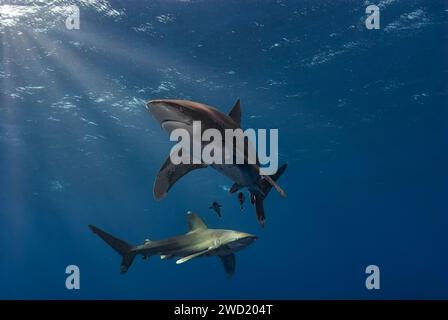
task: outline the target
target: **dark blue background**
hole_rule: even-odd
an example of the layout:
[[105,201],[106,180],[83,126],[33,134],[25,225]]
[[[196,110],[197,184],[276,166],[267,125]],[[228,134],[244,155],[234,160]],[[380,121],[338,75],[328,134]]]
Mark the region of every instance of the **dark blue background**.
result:
[[[448,8],[445,1],[381,1],[381,30],[367,30],[364,25],[366,1],[111,1],[106,11],[94,6],[81,6],[81,30],[65,30],[64,20],[42,11],[43,22],[23,18],[15,26],[1,28],[0,109],[0,298],[137,298],[141,299],[190,298],[275,298],[287,299],[308,298],[448,298],[447,217],[448,172],[447,53]],[[227,112],[238,98],[242,99],[243,128],[279,128],[281,163],[288,162],[289,168],[279,182],[289,195],[283,200],[274,190],[265,202],[267,221],[265,230],[259,227],[249,203],[241,214],[236,199],[223,190],[232,182],[211,169],[194,172],[182,179],[160,203],[152,198],[152,183],[171,146],[167,137],[146,112],[143,101],[157,98],[181,98],[204,102]],[[157,239],[186,232],[186,210],[196,211],[211,227],[234,229],[258,234],[260,240],[237,255],[237,272],[228,280],[217,258],[197,259],[182,265],[152,257],[147,262],[137,259],[127,275],[119,275],[119,257],[86,228],[92,223],[136,245],[146,238]],[[381,270],[381,290],[369,291],[364,287],[366,265],[377,264]],[[81,290],[65,290],[65,266],[76,263],[81,269]],[[224,205],[222,221],[207,208],[215,199]]]

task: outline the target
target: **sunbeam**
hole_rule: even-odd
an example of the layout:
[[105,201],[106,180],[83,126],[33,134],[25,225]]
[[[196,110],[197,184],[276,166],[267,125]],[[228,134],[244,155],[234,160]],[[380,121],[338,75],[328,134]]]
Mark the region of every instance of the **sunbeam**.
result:
[[[157,95],[161,98],[169,98],[172,94],[172,90],[167,90],[163,88],[163,82],[159,79],[165,79],[169,86],[169,81],[176,81],[172,84],[176,87],[176,95],[184,98],[201,97],[203,90],[214,90],[215,87],[224,87],[228,83],[211,83],[212,76],[201,70],[200,66],[189,61],[188,63],[184,61],[184,57],[175,51],[158,47],[158,43],[152,39],[145,39],[147,42],[134,35],[130,36],[134,39],[127,39],[115,38],[105,31],[104,34],[98,33],[93,34],[88,32],[90,28],[87,22],[83,28],[74,32],[67,30],[62,30],[55,35],[52,35],[53,40],[59,37],[63,37],[81,46],[84,50],[92,52],[101,57],[97,60],[116,65],[121,70],[125,70],[132,73],[127,82],[136,84],[141,82],[149,84],[145,87],[151,87],[145,94]],[[134,43],[132,47],[125,45],[126,40]]]
[[[2,190],[9,190],[0,196],[5,199],[0,204],[2,213],[5,214],[1,218],[9,221],[10,227],[1,235],[10,241],[14,241],[19,246],[24,246],[23,239],[23,234],[28,233],[29,220],[27,220],[25,212],[27,208],[25,205],[26,192],[30,190],[26,184],[26,174],[23,169],[25,165],[24,157],[25,149],[24,151],[25,144],[22,131],[23,125],[20,108],[16,102],[17,97],[14,92],[16,75],[12,65],[15,54],[11,49],[11,36],[7,33],[1,34],[1,59],[3,74],[1,81],[1,106],[2,122],[0,128],[0,170]],[[20,259],[24,253],[18,250],[15,254],[15,258]]]
[[[120,190],[120,186],[116,186],[113,181],[119,177],[122,181],[126,181],[125,185],[133,185],[132,176],[136,174],[128,171],[147,167],[153,160],[154,156],[149,152],[149,148],[142,148],[137,146],[147,145],[144,126],[149,125],[143,102],[137,107],[142,111],[121,109],[120,106],[109,106],[115,101],[124,101],[133,93],[125,87],[113,81],[102,82],[101,70],[93,69],[83,65],[83,59],[77,55],[77,49],[64,47],[60,42],[56,44],[44,37],[36,37],[25,34],[37,51],[38,59],[43,69],[50,65],[57,69],[48,75],[59,75],[51,80],[54,85],[51,90],[61,93],[70,92],[70,95],[62,94],[66,98],[66,104],[70,103],[70,107],[66,109],[67,105],[61,105],[54,108],[47,106],[48,112],[61,120],[61,126],[57,127],[65,131],[50,139],[61,148],[67,140],[73,140],[74,153],[82,152],[85,161],[79,162],[77,170],[85,170],[89,172],[95,168],[97,163],[105,163],[110,164],[96,170],[104,181],[111,181],[104,184],[102,195],[106,197],[114,197]],[[113,92],[113,97],[104,103],[100,103],[91,98],[91,93],[97,93],[100,97],[102,92]],[[141,141],[130,140],[130,133],[135,130],[143,131],[140,137]],[[125,160],[121,155],[122,151],[133,152],[133,161]],[[62,152],[52,155],[57,158],[67,158]],[[108,167],[121,168],[120,172],[111,172]],[[67,166],[63,163],[56,162],[59,168]],[[64,61],[58,57],[61,55],[69,59]],[[137,126],[127,126],[127,122],[137,124]],[[63,114],[57,115],[60,107]],[[143,115],[145,119],[138,119],[139,115]],[[54,159],[48,160],[55,164]],[[92,158],[93,150],[96,156]],[[70,100],[75,95],[76,99]]]

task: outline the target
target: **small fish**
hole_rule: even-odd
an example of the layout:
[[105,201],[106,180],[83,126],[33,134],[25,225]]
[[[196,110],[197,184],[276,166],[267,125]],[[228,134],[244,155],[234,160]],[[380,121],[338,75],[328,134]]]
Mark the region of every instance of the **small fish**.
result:
[[210,207],[209,208],[209,209],[213,209],[221,219],[222,216],[221,214],[221,210],[222,204],[221,206],[218,202],[214,201]]
[[238,195],[238,199],[240,204],[241,212],[243,209],[243,205],[245,201],[245,196],[243,192],[239,192]]

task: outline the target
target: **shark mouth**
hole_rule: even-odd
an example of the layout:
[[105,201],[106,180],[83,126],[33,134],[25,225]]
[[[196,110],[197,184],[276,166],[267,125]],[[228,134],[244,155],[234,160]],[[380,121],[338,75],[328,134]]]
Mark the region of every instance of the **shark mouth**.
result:
[[169,133],[176,129],[184,129],[188,131],[190,131],[192,126],[192,124],[187,121],[177,120],[163,120],[161,123],[161,127],[166,131]]

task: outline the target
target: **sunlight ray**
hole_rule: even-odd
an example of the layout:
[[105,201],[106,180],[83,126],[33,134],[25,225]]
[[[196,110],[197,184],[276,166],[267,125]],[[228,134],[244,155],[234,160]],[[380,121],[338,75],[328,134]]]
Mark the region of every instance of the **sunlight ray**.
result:
[[[14,77],[12,67],[11,38],[7,33],[1,34],[2,45],[1,48],[1,60],[4,73],[1,80],[1,94],[2,124],[0,127],[0,168],[2,175],[1,183],[5,185],[3,190],[8,190],[8,194],[2,195],[5,199],[1,204],[7,206],[2,210],[11,223],[7,233],[8,241],[12,241],[22,247],[22,235],[27,232],[28,228],[24,217],[26,208],[23,204],[25,203],[25,179],[23,171],[23,163],[19,148],[24,148],[24,143],[22,135],[20,131],[20,123],[18,123],[18,109],[14,99],[13,92],[15,88]],[[20,252],[15,252],[16,259],[24,255]]]
[[[110,155],[116,155],[118,150],[126,150],[135,142],[124,136],[123,125],[110,117],[110,106],[106,106],[98,107],[97,102],[86,99],[89,92],[103,92],[105,89],[101,81],[101,73],[95,69],[91,69],[86,67],[78,67],[83,64],[81,59],[67,48],[57,47],[57,53],[65,57],[70,57],[67,61],[59,58],[57,54],[48,54],[54,48],[48,45],[49,39],[37,38],[29,37],[39,49],[39,55],[45,56],[45,59],[39,61],[44,65],[50,65],[59,69],[57,73],[65,76],[54,79],[55,83],[54,90],[61,92],[66,92],[75,93],[81,97],[81,101],[75,101],[76,109],[75,117],[68,118],[64,118],[64,124],[69,118],[72,124],[68,126],[64,126],[65,130],[71,128],[71,138],[81,134],[92,137],[103,137],[95,142],[95,151],[102,150],[99,154]],[[136,169],[155,156],[143,149],[143,151],[137,150],[133,160],[136,164],[130,167]],[[123,99],[122,95],[129,94],[128,90],[121,88],[119,84],[112,82],[107,83],[107,90],[113,92],[119,92],[114,97],[118,100]],[[104,185],[104,193],[113,196],[116,188],[110,183]],[[119,118],[127,116],[131,122],[136,122],[136,117],[133,112],[128,116],[124,111],[118,114]],[[81,116],[89,121],[93,121],[98,125],[91,125],[78,121]],[[132,175],[125,175],[123,179],[129,183],[128,186],[132,184]],[[92,159],[86,158],[85,164],[92,163]],[[144,110],[144,104],[142,104],[142,111],[144,116],[147,116]],[[86,103],[82,106],[77,106],[82,100]],[[88,150],[93,147],[86,145],[83,149]],[[142,133],[140,139],[145,139],[146,135]],[[86,151],[85,157],[89,157],[90,151]],[[120,159],[105,160],[107,161],[121,161]],[[140,120],[142,124],[147,122],[144,120]],[[130,170],[124,166],[122,170]],[[108,170],[107,166],[104,170]]]
[[[89,27],[85,25],[83,29],[73,32],[66,30],[63,31],[64,36],[72,40],[71,42],[88,48],[103,56],[103,60],[107,60],[120,66],[124,66],[128,70],[132,70],[135,77],[139,77],[136,82],[154,82],[155,79],[159,80],[158,85],[160,84],[160,78],[182,83],[188,89],[188,93],[176,92],[176,96],[183,95],[187,98],[197,97],[200,96],[203,88],[210,89],[208,83],[212,77],[207,74],[197,65],[192,64],[192,62],[184,63],[184,58],[175,52],[166,50],[162,52],[155,44],[149,45],[138,38],[135,39],[135,43],[132,47],[124,46],[125,41],[113,41],[108,33],[102,36],[92,34],[82,30],[89,30]],[[158,93],[162,97],[168,98],[174,93],[167,91],[156,92],[158,88],[153,88],[153,92],[147,92],[153,95]],[[216,83],[215,86],[222,87],[227,84],[221,83]],[[171,79],[175,74],[175,80]]]

